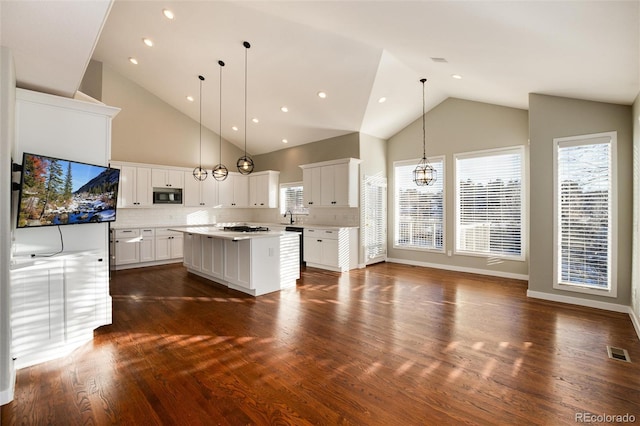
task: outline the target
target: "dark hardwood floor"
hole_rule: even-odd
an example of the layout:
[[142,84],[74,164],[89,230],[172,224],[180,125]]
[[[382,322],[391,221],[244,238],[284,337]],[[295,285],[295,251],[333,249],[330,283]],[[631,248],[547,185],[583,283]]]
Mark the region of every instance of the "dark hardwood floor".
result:
[[[113,324],[96,330],[95,340],[62,359],[18,371],[14,401],[2,407],[2,425],[89,425],[93,424],[144,425],[312,425],[573,424],[579,414],[632,415],[640,423],[640,343],[628,315],[526,298],[526,282],[384,263],[343,274],[306,268],[297,288],[255,298],[207,283],[176,265],[116,272],[112,280]],[[628,349],[632,363],[607,358],[606,344]]]

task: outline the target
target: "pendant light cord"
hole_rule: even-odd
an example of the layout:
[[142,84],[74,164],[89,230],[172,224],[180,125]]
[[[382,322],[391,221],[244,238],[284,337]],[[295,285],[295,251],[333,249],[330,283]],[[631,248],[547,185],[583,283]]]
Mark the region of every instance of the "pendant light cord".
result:
[[245,48],[245,70],[244,93],[244,110],[245,114],[244,121],[244,156],[247,157],[247,148],[246,150],[247,142],[247,68],[248,70],[247,63],[248,49],[250,45],[246,40],[243,44]]
[[203,75],[199,75],[198,77],[200,81],[199,100],[200,108],[199,117],[200,129],[199,127],[200,137],[200,151],[199,168],[202,169],[202,165],[201,161],[202,155],[202,83],[204,79]]
[[221,124],[222,114],[222,68],[225,64],[223,61],[219,60],[218,63],[220,66],[220,76],[219,81],[220,79],[219,86],[220,84],[219,93],[219,130],[220,128],[219,137],[219,164],[222,164],[222,156],[221,152],[222,144],[222,128]]
[[422,79],[420,80],[421,82],[423,87],[422,94],[422,112],[423,112],[422,116],[423,138],[423,158],[426,159],[426,135],[425,114],[425,85],[426,79]]

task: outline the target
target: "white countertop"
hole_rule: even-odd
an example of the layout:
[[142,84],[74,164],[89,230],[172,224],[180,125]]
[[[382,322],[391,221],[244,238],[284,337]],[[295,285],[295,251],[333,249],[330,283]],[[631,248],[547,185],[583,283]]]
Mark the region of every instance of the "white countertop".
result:
[[179,227],[169,228],[169,230],[180,232],[209,236],[222,239],[235,240],[240,240],[260,238],[266,238],[279,237],[285,235],[294,235],[294,232],[278,231],[239,232],[227,231],[215,226],[191,226],[189,227]]
[[[151,225],[146,224],[134,225],[121,225],[116,223],[112,223],[110,228],[115,230],[124,229],[159,228],[182,231],[186,228],[205,228],[218,229],[229,224],[229,223],[220,224],[182,225],[172,224],[174,225],[165,225],[161,224]],[[316,224],[303,224],[273,223],[251,222],[241,222],[237,224],[247,225],[273,227],[280,229],[289,226],[301,228],[326,229],[327,230],[338,230],[344,228],[359,228],[356,226],[322,225]]]

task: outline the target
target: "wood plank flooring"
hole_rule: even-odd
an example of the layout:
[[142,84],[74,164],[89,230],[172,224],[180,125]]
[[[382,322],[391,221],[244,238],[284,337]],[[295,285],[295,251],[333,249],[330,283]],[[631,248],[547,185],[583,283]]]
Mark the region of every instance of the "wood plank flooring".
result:
[[[15,400],[1,408],[1,425],[213,425],[333,425],[574,424],[579,413],[632,415],[640,423],[640,343],[628,315],[526,298],[525,282],[384,263],[340,275],[307,267],[296,288],[256,298],[213,285],[186,272],[180,265],[118,271],[111,280],[114,324],[97,329],[94,340],[65,358],[18,371]],[[632,363],[607,359],[607,344],[628,349]]]

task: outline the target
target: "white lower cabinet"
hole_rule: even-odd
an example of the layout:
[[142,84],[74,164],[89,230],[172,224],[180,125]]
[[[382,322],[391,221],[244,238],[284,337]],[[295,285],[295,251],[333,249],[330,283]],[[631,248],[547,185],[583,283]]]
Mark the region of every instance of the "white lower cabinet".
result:
[[185,233],[183,239],[184,237],[183,248],[183,262],[184,266],[190,269],[197,271],[201,271],[202,262],[201,251],[201,236],[197,234],[189,233]]
[[140,263],[140,229],[119,229],[115,231],[115,261],[116,265],[122,265]]
[[140,262],[149,262],[155,260],[155,230],[152,228],[144,228],[139,230],[140,234],[139,258]]
[[357,268],[357,228],[334,228],[330,229],[320,228],[304,228],[303,235],[304,255],[304,259],[308,266],[342,272]]
[[224,264],[224,279],[230,283],[249,289],[253,289],[251,277],[251,244],[252,240],[247,239],[243,240],[224,240],[225,251]]
[[202,236],[201,244],[202,248],[202,263],[201,268],[202,272],[212,277],[221,279],[225,277],[223,276],[224,264],[224,244],[222,239],[216,238],[209,236]]
[[155,246],[155,250],[156,260],[167,260],[183,258],[183,234],[180,232],[172,231],[168,229],[156,229]]
[[52,258],[39,260],[32,265],[12,270],[11,281],[12,356],[16,358],[16,368],[22,368],[59,357],[93,338],[93,330],[102,325],[111,323],[111,300],[109,293],[107,253],[102,251],[90,251],[79,253],[56,256]]

